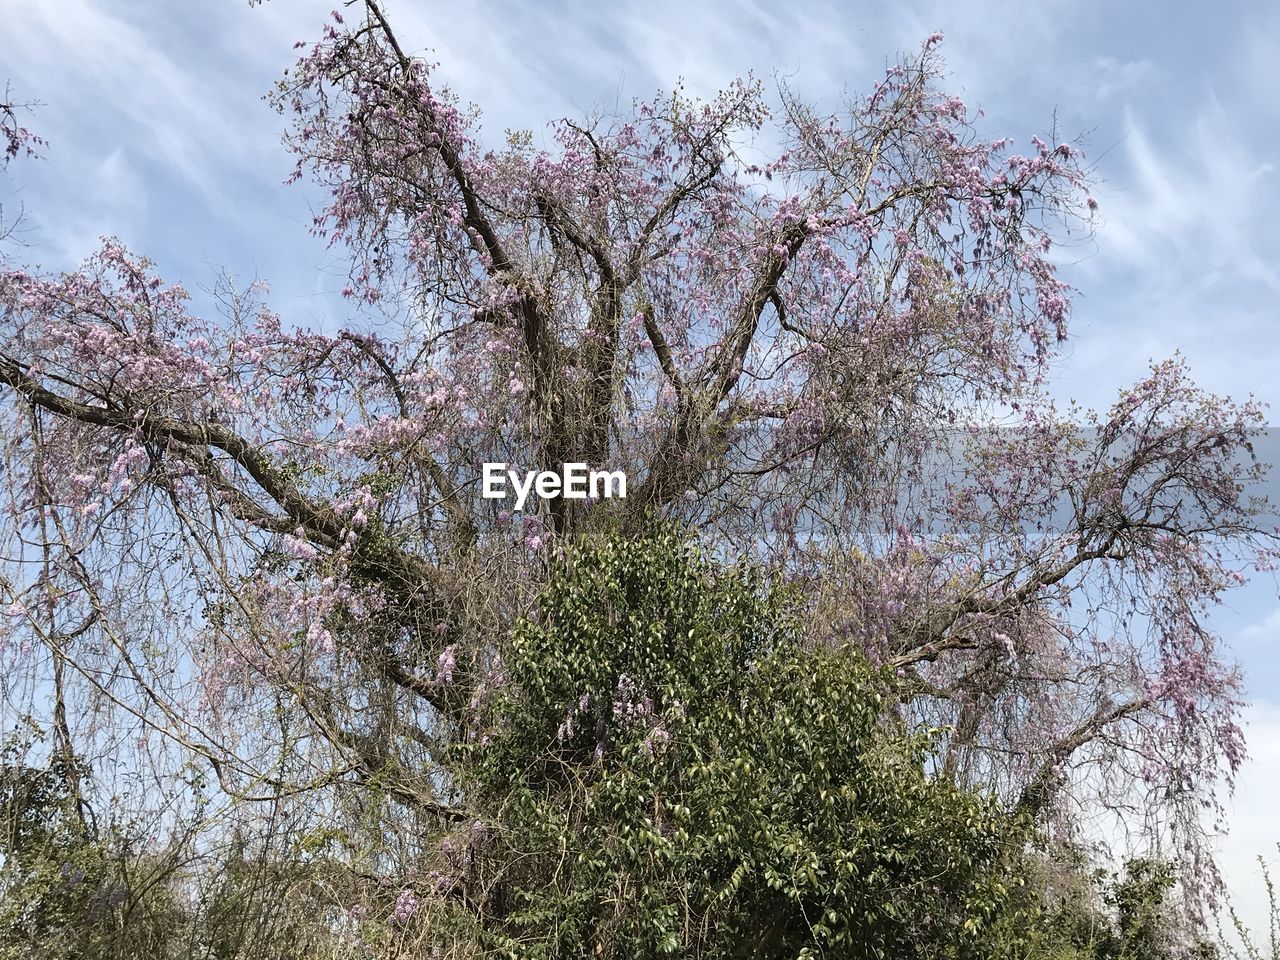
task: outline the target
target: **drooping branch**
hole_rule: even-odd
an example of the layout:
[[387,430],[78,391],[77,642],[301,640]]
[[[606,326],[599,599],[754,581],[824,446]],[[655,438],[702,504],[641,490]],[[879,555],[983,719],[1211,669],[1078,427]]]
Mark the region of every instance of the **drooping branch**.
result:
[[1037,816],[1052,799],[1055,786],[1061,783],[1063,766],[1075,752],[1093,742],[1109,727],[1148,709],[1154,704],[1150,698],[1138,698],[1098,712],[1044,751],[1044,760],[1023,788],[1016,804],[1016,809],[1032,816]]
[[111,407],[95,406],[63,397],[43,387],[14,359],[0,354],[0,380],[26,399],[31,405],[72,421],[104,427],[121,434],[131,435],[137,430],[149,441],[161,444],[177,443],[186,447],[202,447],[221,451],[250,475],[261,489],[281,508],[290,520],[325,541],[336,541],[343,533],[343,525],[330,508],[312,502],[274,465],[266,454],[223,425],[217,423],[185,421],[145,410],[129,411]]

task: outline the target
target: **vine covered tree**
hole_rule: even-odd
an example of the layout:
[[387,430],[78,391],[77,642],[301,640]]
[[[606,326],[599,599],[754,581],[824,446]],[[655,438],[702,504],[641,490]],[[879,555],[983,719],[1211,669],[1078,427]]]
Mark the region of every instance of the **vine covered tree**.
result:
[[[1272,564],[1276,539],[1249,487],[1262,476],[1250,440],[1265,424],[1258,405],[1204,395],[1177,360],[1158,363],[1105,414],[1054,409],[1044,379],[1068,331],[1070,289],[1055,267],[1056,250],[1088,237],[1094,207],[1081,153],[1070,143],[983,138],[966,104],[940,90],[939,35],[890,68],[868,93],[829,111],[747,78],[703,102],[678,91],[636,104],[629,114],[557,122],[547,149],[520,131],[495,144],[477,134],[477,116],[397,34],[378,0],[365,0],[327,22],[274,92],[296,171],[329,192],[314,229],[350,256],[350,327],[333,335],[299,327],[272,311],[261,288],[224,290],[222,315],[204,316],[144,258],[110,239],[77,271],[55,275],[5,259],[0,277],[0,383],[4,493],[0,626],[5,710],[40,715],[79,803],[114,794],[180,818],[191,790],[307,824],[365,870],[403,879],[420,857],[419,840],[473,819],[472,798],[447,761],[503,682],[509,631],[569,542],[638,533],[654,514],[698,526],[709,550],[751,556],[801,589],[811,648],[854,649],[895,679],[891,712],[911,728],[942,730],[934,773],[1069,835],[1086,801],[1123,815],[1139,806],[1158,843],[1173,842],[1188,881],[1213,881],[1201,835],[1203,809],[1243,759],[1238,680],[1205,616],[1248,567]],[[545,470],[576,461],[629,474],[626,500],[542,500],[522,514],[479,495],[482,462]],[[8,161],[32,141],[3,108]]]

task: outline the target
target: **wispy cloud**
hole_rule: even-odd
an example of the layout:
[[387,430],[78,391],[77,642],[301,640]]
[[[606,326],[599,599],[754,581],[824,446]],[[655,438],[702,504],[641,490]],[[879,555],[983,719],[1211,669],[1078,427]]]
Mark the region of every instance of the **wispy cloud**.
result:
[[1210,94],[1197,112],[1188,117],[1183,135],[1158,145],[1130,107],[1126,112],[1124,166],[1118,171],[1122,179],[1109,186],[1105,220],[1099,238],[1106,265],[1148,270],[1161,280],[1184,275],[1189,261],[1194,260],[1199,268],[1194,278],[1209,285],[1230,278],[1260,282],[1274,289],[1280,281],[1269,256],[1272,233],[1261,198],[1275,193],[1272,164],[1249,143],[1239,117],[1231,114]]
[[[17,74],[22,87],[52,106],[45,119],[51,126],[51,135],[88,147],[86,134],[99,132],[105,121],[126,125],[133,149],[182,177],[219,202],[227,200],[227,184],[219,174],[242,158],[247,146],[235,120],[244,105],[221,102],[212,77],[192,71],[183,63],[179,36],[171,48],[164,37],[90,0],[66,0],[57,4],[6,3],[5,14],[10,68]],[[75,109],[101,99],[109,104],[108,112]]]
[[1104,56],[1094,60],[1093,64],[1094,70],[1092,76],[1081,78],[1081,87],[1099,101],[1107,100],[1113,97],[1132,94],[1145,83],[1150,81],[1156,72],[1150,60],[1125,60],[1110,56]]
[[1265,620],[1246,626],[1241,632],[1241,639],[1246,642],[1268,641],[1280,645],[1280,608],[1277,608],[1268,615]]

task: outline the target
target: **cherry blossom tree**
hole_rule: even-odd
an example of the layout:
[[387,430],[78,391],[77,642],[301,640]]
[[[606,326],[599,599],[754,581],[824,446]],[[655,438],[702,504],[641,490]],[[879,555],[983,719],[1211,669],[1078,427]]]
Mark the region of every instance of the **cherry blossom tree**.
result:
[[[80,770],[86,792],[153,772],[143,804],[177,803],[195,768],[218,796],[333,822],[353,812],[407,864],[430,831],[468,819],[467,801],[440,763],[502,680],[503,641],[557,551],[574,537],[638,530],[654,514],[689,522],[721,556],[750,555],[800,584],[809,600],[811,643],[853,647],[897,671],[900,722],[947,729],[942,775],[983,787],[1069,834],[1086,802],[1129,813],[1209,880],[1199,829],[1216,784],[1242,761],[1238,680],[1205,616],[1247,569],[1272,563],[1276,539],[1249,487],[1263,476],[1249,441],[1265,424],[1259,406],[1204,395],[1177,360],[1157,364],[1104,415],[1053,408],[1044,381],[1068,333],[1069,294],[1057,253],[1089,238],[1093,208],[1082,153],[1057,139],[989,140],[966,104],[940,91],[939,35],[890,68],[869,93],[828,111],[748,77],[704,102],[676,89],[617,115],[556,122],[544,149],[530,132],[483,140],[474,111],[394,31],[380,2],[367,0],[331,17],[275,91],[296,171],[329,192],[313,228],[350,258],[349,329],[325,335],[274,314],[264,288],[220,287],[220,314],[197,317],[186,292],[111,238],[79,270],[57,276],[8,264],[0,275],[0,384],[5,515],[0,634],[5,709],[46,715],[65,755],[98,758]],[[626,500],[544,500],[522,513],[479,495],[482,462],[535,470],[577,461],[629,474]],[[30,137],[4,113],[10,158]]]

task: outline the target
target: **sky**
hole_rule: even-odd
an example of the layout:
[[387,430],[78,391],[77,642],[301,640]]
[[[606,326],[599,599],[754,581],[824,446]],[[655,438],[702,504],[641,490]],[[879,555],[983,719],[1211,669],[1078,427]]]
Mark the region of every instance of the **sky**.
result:
[[[709,96],[744,72],[785,80],[805,97],[835,109],[845,91],[864,93],[890,60],[940,30],[952,91],[983,111],[982,132],[1013,137],[1021,145],[1056,128],[1060,139],[1082,138],[1095,178],[1100,217],[1094,241],[1069,253],[1063,275],[1077,288],[1071,341],[1055,372],[1053,394],[1103,408],[1154,361],[1181,351],[1202,387],[1240,400],[1253,393],[1280,417],[1280,232],[1280,121],[1280,4],[1228,0],[1212,5],[1092,0],[941,0],[879,5],[813,0],[766,4],[752,0],[621,0],[617,2],[476,0],[441,3],[386,0],[402,43],[440,64],[440,77],[484,111],[483,133],[497,142],[507,128],[529,129],[545,140],[550,120],[628,104],[684,79],[687,90]],[[0,84],[7,78],[17,99],[41,102],[30,125],[50,142],[42,161],[14,163],[0,189],[6,215],[23,208],[20,259],[57,269],[73,267],[108,233],[155,260],[162,274],[204,297],[221,272],[270,282],[272,304],[289,322],[332,329],[351,321],[341,296],[344,267],[306,228],[322,198],[302,185],[283,187],[291,163],[278,142],[285,122],[261,99],[294,58],[293,42],[317,37],[331,3],[277,0],[252,8],[243,0],[0,0]],[[1253,859],[1259,852],[1276,859],[1280,828],[1272,810],[1280,791],[1280,613],[1274,579],[1254,578],[1214,619],[1246,672],[1251,757],[1229,806],[1233,830],[1222,851],[1228,881],[1246,917],[1260,917],[1264,895]]]

